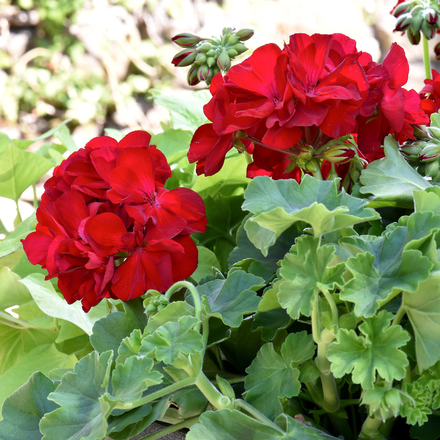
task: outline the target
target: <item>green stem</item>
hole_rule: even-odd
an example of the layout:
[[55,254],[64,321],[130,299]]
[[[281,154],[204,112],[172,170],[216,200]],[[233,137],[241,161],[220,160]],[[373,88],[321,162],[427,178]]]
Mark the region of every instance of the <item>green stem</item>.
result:
[[315,178],[319,180],[323,180],[322,175],[319,167],[315,172],[312,173]]
[[330,307],[331,311],[332,321],[332,325],[337,325],[338,321],[338,312],[336,304],[333,297],[326,288],[321,288],[321,290],[325,297]]
[[286,434],[282,429],[251,405],[245,401],[241,399],[235,399],[234,405],[236,409],[243,409],[251,415],[256,419],[262,423],[271,427],[275,429],[279,432],[284,436]]
[[[169,300],[174,292],[178,290],[183,287],[187,288],[190,292],[192,296],[194,301],[195,313],[195,317],[202,321],[202,312],[200,295],[194,285],[186,281],[180,281],[171,286],[165,294],[165,297]],[[201,322],[194,327],[195,331],[200,331]]]
[[234,409],[234,404],[228,397],[223,395],[207,378],[203,372],[200,372],[195,383],[195,384],[205,396],[210,403],[217,409],[223,409],[225,408]]
[[32,184],[33,194],[33,204],[35,211],[39,206],[38,199],[36,189],[36,184],[34,183]]
[[424,65],[425,71],[425,75],[426,79],[431,79],[431,67],[430,62],[429,47],[427,38],[425,37],[423,33],[422,32],[423,52]]
[[182,388],[195,384],[196,380],[194,377],[189,377],[159,390],[133,402],[120,402],[112,409],[130,409],[138,407],[158,399],[174,392]]
[[332,413],[337,411],[340,406],[340,402],[339,393],[337,388],[335,379],[330,369],[331,364],[326,355],[327,351],[328,343],[320,342],[322,343],[318,343],[318,353],[315,361],[318,368],[321,372],[320,376],[322,385],[323,393],[323,407],[327,412]]
[[393,320],[391,325],[398,325],[400,322],[402,318],[405,313],[406,310],[404,306],[402,305],[401,305],[396,314]]
[[323,399],[321,390],[312,383],[305,383],[307,389],[310,395],[315,403],[322,408],[323,406]]
[[313,300],[311,318],[312,333],[314,341],[318,344],[322,342],[321,337],[321,333],[319,323],[319,313],[318,300],[318,296],[317,294],[317,298],[314,302]]
[[361,432],[361,437],[362,439],[362,435],[366,438],[370,440],[384,440],[385,438],[380,434],[379,429],[382,423],[383,423],[382,420],[373,418],[372,419],[369,415],[365,420],[362,427]]
[[187,428],[191,426],[199,421],[200,416],[198,416],[186,420],[180,423],[173,425],[171,425],[153,434],[148,435],[144,437],[142,437],[138,440],[155,440],[162,437],[166,435],[177,431],[184,428]]

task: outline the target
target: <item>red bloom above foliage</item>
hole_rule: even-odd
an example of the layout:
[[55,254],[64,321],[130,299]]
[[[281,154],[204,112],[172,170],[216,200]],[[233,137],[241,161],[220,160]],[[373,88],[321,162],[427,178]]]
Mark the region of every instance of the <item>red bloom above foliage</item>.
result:
[[413,138],[413,124],[427,124],[427,117],[420,107],[420,100],[415,92],[402,89],[408,78],[409,67],[402,48],[394,43],[382,64],[374,63],[370,55],[357,50],[355,41],[342,34],[324,35],[294,34],[282,50],[273,43],[260,47],[245,61],[231,68],[225,77],[219,74],[214,77],[210,89],[213,98],[204,108],[205,115],[211,122],[200,127],[194,134],[188,155],[190,163],[197,162],[197,174],[213,175],[221,169],[228,151],[235,146],[242,152],[247,151],[254,161],[248,165],[248,176],[269,175],[275,178],[297,178],[314,167],[307,165],[302,152],[311,148],[324,166],[327,158],[322,149],[331,140],[350,134],[357,139],[359,150],[354,160],[365,163],[364,157],[376,157],[385,136],[393,132],[401,139]]
[[421,107],[424,112],[429,116],[433,113],[437,113],[440,109],[440,74],[436,70],[432,69],[432,79],[425,79],[425,85],[420,93],[421,103]]
[[205,232],[206,222],[204,203],[199,195],[187,188],[165,189],[164,184],[172,174],[164,155],[154,146],[149,144],[151,136],[144,131],[135,131],[124,137],[119,143],[113,139],[105,136],[94,139],[55,168],[53,177],[46,182],[41,205],[37,212],[38,223],[35,231],[23,241],[24,250],[32,264],[40,264],[49,271],[47,278],[59,277],[58,286],[69,304],[80,300],[85,311],[96,305],[105,297],[118,298],[124,301],[141,296],[148,289],[165,291],[175,282],[186,278],[194,272],[198,263],[197,248],[189,235],[194,232]]

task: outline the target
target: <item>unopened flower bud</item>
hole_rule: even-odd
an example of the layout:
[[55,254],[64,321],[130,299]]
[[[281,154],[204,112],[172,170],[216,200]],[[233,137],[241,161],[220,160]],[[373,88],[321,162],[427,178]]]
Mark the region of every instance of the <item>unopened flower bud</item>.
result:
[[222,51],[222,52],[218,58],[217,60],[217,64],[220,69],[224,71],[228,71],[231,66],[231,61],[229,56],[227,52],[226,51]]
[[427,130],[429,137],[437,139],[440,139],[440,129],[439,127],[431,126],[426,128],[428,129]]
[[194,46],[201,41],[202,41],[202,38],[190,33],[181,33],[171,38],[173,39],[171,40],[178,45],[185,48],[193,47]]
[[241,43],[237,43],[234,47],[234,49],[239,53],[237,54],[241,54],[247,51],[248,49],[245,45]]
[[208,57],[206,61],[206,64],[210,67],[211,67],[216,63],[216,59],[213,57]]
[[199,68],[199,66],[197,65],[193,65],[189,70],[187,76],[187,81],[190,86],[192,86],[196,85],[200,82],[197,76],[197,72]]
[[306,161],[312,159],[314,153],[314,149],[310,146],[308,145],[304,145],[301,149],[299,155],[300,158]]
[[414,32],[410,26],[407,30],[407,35],[408,39],[412,45],[417,45],[420,43],[421,37],[420,31],[417,31],[415,34]]
[[211,50],[212,49],[212,45],[208,42],[206,42],[202,44],[199,48],[202,52],[207,52]]
[[354,149],[348,146],[338,145],[328,149],[322,153],[323,158],[327,160],[332,163],[345,163],[351,160],[355,154]]
[[199,67],[197,71],[197,79],[198,77],[199,81],[203,81],[207,79],[208,78],[210,73],[211,73],[211,70],[207,65],[203,65]]
[[437,160],[426,164],[425,169],[425,176],[429,177],[433,177],[437,175],[439,173],[440,169],[439,163]]
[[436,32],[436,31],[435,27],[431,26],[427,21],[423,21],[422,23],[421,30],[422,32],[426,38],[426,39],[431,40],[434,36]]
[[240,41],[245,41],[249,39],[254,35],[254,31],[251,29],[242,29],[238,31],[234,34],[237,35],[239,37]]
[[437,60],[440,60],[440,43],[437,43],[435,47],[434,46],[434,50]]
[[420,156],[420,160],[423,162],[431,162],[437,160],[438,157],[439,159],[440,153],[440,145],[436,144],[427,144],[429,145],[425,146],[421,152]]
[[197,56],[198,52],[197,50],[191,50],[185,49],[175,55],[171,63],[178,67],[184,67],[192,64]]
[[154,303],[150,302],[150,303],[145,310],[146,314],[151,314],[156,312],[157,311],[157,307]]
[[239,37],[235,35],[231,35],[228,39],[228,44],[229,46],[233,46],[239,42],[240,40],[240,38]]
[[228,51],[228,55],[231,57],[229,58],[233,58],[238,55],[238,52],[234,49],[229,49]]
[[431,26],[436,24],[438,19],[438,13],[432,8],[427,8],[423,13],[425,21]]
[[207,56],[203,53],[198,53],[196,57],[195,58],[194,63],[200,65],[204,64],[207,60]]
[[318,160],[314,158],[313,158],[310,160],[305,164],[305,168],[308,172],[315,173],[319,170],[320,170],[320,165]]
[[216,53],[216,50],[214,49],[210,49],[210,50],[206,52],[206,56],[209,57],[214,57]]
[[402,146],[400,150],[404,156],[405,157],[410,160],[415,160],[419,159],[419,156],[422,150],[422,147],[417,145],[411,144],[406,145]]
[[411,13],[406,13],[399,16],[396,23],[395,30],[398,31],[402,32],[406,30],[411,25],[412,15]]
[[397,5],[392,12],[392,15],[397,18],[398,17],[401,15],[410,11],[412,6],[412,2],[408,1],[406,2],[404,2]]
[[357,168],[350,170],[350,177],[353,182],[358,182],[360,176],[360,172]]

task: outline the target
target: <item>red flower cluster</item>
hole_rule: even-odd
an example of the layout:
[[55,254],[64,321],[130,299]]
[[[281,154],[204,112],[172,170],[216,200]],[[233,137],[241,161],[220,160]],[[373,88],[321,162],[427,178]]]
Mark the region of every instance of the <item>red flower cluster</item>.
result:
[[357,139],[360,153],[371,159],[377,154],[385,136],[390,133],[395,133],[402,137],[413,139],[413,129],[410,124],[427,123],[427,117],[420,109],[420,100],[416,92],[403,89],[408,77],[409,67],[402,48],[394,43],[382,64],[374,63],[370,55],[357,50],[355,41],[342,34],[324,35],[294,34],[282,50],[274,44],[268,44],[257,49],[247,60],[231,68],[225,78],[219,74],[214,77],[210,89],[213,98],[203,109],[211,123],[203,125],[195,132],[188,155],[190,163],[197,162],[197,174],[213,175],[221,169],[227,152],[234,146],[252,155],[253,161],[248,168],[248,178],[263,174],[278,178],[298,177],[302,172],[296,165],[304,149],[311,147],[315,152],[332,139],[351,134]]
[[84,312],[96,305],[105,297],[117,298],[125,301],[139,296],[149,289],[165,291],[175,282],[186,278],[194,272],[198,263],[198,252],[193,240],[188,236],[194,232],[204,232],[206,228],[205,204],[198,194],[188,188],[165,189],[164,184],[171,175],[171,170],[162,152],[149,144],[151,136],[147,132],[135,131],[124,137],[120,142],[105,136],[94,139],[55,168],[53,177],[46,182],[41,204],[37,211],[38,227],[23,242],[24,249],[31,263],[40,264],[49,271],[47,279],[58,277],[58,286],[69,304],[81,299]]
[[432,69],[432,79],[425,79],[425,85],[420,93],[421,103],[421,107],[424,112],[429,116],[433,113],[437,113],[440,109],[440,74],[436,70]]

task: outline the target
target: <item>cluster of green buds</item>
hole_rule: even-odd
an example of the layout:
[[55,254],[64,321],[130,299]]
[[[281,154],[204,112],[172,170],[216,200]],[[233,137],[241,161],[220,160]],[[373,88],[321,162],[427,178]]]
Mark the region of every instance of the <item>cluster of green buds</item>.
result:
[[423,126],[419,126],[415,133],[417,140],[405,142],[401,147],[401,152],[411,165],[423,176],[431,178],[433,183],[434,182],[440,181],[440,128],[434,125],[429,127]]
[[426,39],[430,40],[435,36],[437,29],[440,29],[440,13],[438,0],[409,0],[401,3],[396,6],[392,13],[397,19],[395,31],[406,32],[408,38],[412,45],[417,45],[420,41],[422,32]]
[[218,38],[204,38],[188,33],[182,33],[173,37],[172,41],[184,49],[175,55],[172,62],[176,67],[182,67],[191,66],[188,72],[187,79],[189,85],[193,86],[204,80],[208,86],[213,78],[219,71],[227,72],[231,66],[231,61],[237,56],[248,50],[242,42],[250,39],[253,35],[255,31],[248,29],[243,29],[236,31],[232,28],[223,28],[222,35]]
[[153,290],[149,290],[148,294],[153,296],[148,296],[144,301],[145,313],[148,315],[152,315],[164,309],[169,303],[168,299],[165,295]]

